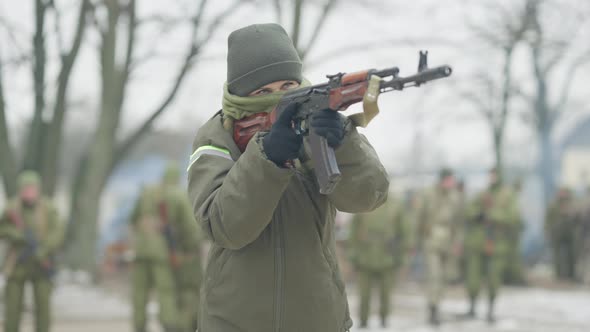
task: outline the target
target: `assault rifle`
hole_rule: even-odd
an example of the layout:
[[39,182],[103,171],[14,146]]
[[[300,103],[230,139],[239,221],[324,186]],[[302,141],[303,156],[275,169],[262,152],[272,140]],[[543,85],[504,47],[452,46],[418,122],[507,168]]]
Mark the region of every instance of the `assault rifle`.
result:
[[399,69],[395,67],[379,70],[372,69],[348,74],[342,73],[327,76],[328,82],[287,92],[280,101],[277,107],[271,116],[271,120],[276,119],[287,106],[293,103],[298,103],[302,105],[299,112],[293,119],[294,130],[301,135],[309,135],[310,150],[321,194],[329,194],[333,191],[341,176],[333,150],[327,143],[326,139],[309,130],[308,119],[314,112],[328,108],[337,111],[343,111],[353,104],[363,101],[373,74],[382,79],[379,83],[378,92],[382,93],[396,90],[400,91],[408,87],[418,87],[430,81],[448,77],[452,72],[452,68],[446,65],[428,69],[427,58],[428,51],[421,51],[417,74],[405,77],[399,76]]
[[[25,245],[17,259],[17,264],[24,264],[29,261],[36,259],[36,256],[39,246],[38,240],[32,230],[28,228],[24,230],[25,234]],[[55,275],[55,264],[53,255],[46,258],[46,259],[39,262],[42,271],[46,277],[51,278]]]

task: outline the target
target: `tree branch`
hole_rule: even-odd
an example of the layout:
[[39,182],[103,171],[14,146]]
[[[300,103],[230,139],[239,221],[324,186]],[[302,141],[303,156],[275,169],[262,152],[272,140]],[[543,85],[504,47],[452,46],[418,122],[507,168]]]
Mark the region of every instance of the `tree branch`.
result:
[[318,38],[324,24],[329,14],[332,10],[337,1],[338,0],[328,0],[323,7],[320,15],[313,30],[312,31],[312,35],[306,47],[305,48],[301,48],[300,53],[302,60],[304,59],[315,44]]
[[281,0],[273,0],[273,6],[275,13],[277,23],[281,24],[281,26],[283,21],[282,18],[282,9]]
[[303,5],[304,0],[294,0],[294,6],[293,15],[292,28],[291,35],[294,46],[298,51],[300,48],[300,44],[301,24]]
[[0,17],[0,26],[5,30],[8,37],[12,44],[12,48],[17,50],[17,54],[16,58],[25,58],[30,59],[31,57],[28,51],[25,51],[25,47],[24,47],[19,39],[18,33],[22,39],[25,39],[24,33],[13,26],[6,20],[2,17]]
[[590,49],[589,49],[574,60],[566,72],[565,81],[560,91],[560,96],[557,103],[553,108],[557,111],[562,110],[566,105],[569,99],[571,87],[579,68],[590,62]]
[[16,181],[17,177],[17,169],[15,157],[10,144],[10,138],[5,113],[6,106],[2,81],[3,81],[2,63],[0,60],[0,157],[0,175],[2,176],[5,195],[8,197],[15,195],[17,190],[17,185]]
[[222,12],[216,16],[210,24],[206,32],[205,37],[202,37],[196,44],[199,48],[208,42],[209,42],[223,22],[230,16],[236,12],[240,8],[244,5],[248,4],[253,2],[253,0],[236,0]]
[[355,43],[332,49],[323,54],[306,61],[305,65],[308,69],[322,64],[333,59],[348,55],[375,49],[382,49],[388,47],[398,47],[402,46],[413,47],[418,47],[427,44],[448,47],[462,47],[463,44],[450,39],[414,37],[416,38],[409,37],[407,38],[401,38],[391,39],[361,43]]
[[222,22],[242,5],[251,1],[241,1],[237,0],[229,7],[214,19],[207,30],[207,35],[198,40],[197,36],[202,21],[202,17],[206,1],[202,2],[198,12],[193,21],[193,27],[191,33],[191,42],[189,46],[183,62],[177,74],[172,87],[166,96],[160,104],[143,123],[126,139],[116,148],[111,166],[111,170],[115,168],[119,163],[137,143],[144,134],[149,131],[156,119],[164,113],[176,96],[188,73],[193,67],[195,59],[200,53],[201,48],[210,39]]
[[54,29],[58,52],[62,57],[65,52],[63,40],[63,35],[61,25],[61,13],[59,9],[58,9],[56,5],[55,0],[49,0],[48,3],[48,8],[52,9],[55,17],[54,22]]
[[[57,180],[57,166],[61,149],[61,143],[64,120],[67,112],[67,93],[70,79],[73,68],[79,53],[86,25],[86,19],[90,5],[90,0],[83,0],[79,10],[74,38],[71,46],[67,53],[62,54],[62,59],[61,66],[58,78],[58,86],[56,94],[56,100],[54,108],[53,117],[48,129],[43,150],[45,153],[42,172],[44,183],[43,189],[44,193],[51,196],[54,192]],[[57,9],[54,8],[57,14]]]
[[34,59],[33,71],[34,97],[35,95],[34,111],[29,130],[24,161],[24,169],[40,170],[42,158],[42,133],[44,125],[43,120],[43,113],[45,110],[45,89],[46,55],[44,29],[47,5],[41,0],[35,0],[35,31],[33,39],[33,61]]

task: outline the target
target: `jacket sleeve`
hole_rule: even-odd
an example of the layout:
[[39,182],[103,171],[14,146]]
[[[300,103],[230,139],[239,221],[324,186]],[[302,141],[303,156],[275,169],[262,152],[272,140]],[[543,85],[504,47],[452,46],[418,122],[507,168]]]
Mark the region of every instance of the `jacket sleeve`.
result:
[[57,210],[53,204],[47,204],[47,232],[41,245],[38,253],[39,257],[44,259],[51,255],[56,253],[62,245],[64,237],[64,226],[59,217]]
[[355,127],[348,120],[347,127],[347,132],[342,145],[335,150],[336,157],[342,176],[334,191],[329,196],[330,200],[338,210],[351,213],[368,212],[373,210],[380,206],[387,198],[389,187],[389,181],[387,173],[384,167],[381,163],[375,151],[366,138],[358,133]]
[[[192,202],[194,215],[204,232],[215,244],[228,249],[239,249],[254,241],[270,222],[281,197],[293,174],[292,170],[278,167],[266,157],[262,149],[260,132],[252,138],[243,154],[235,162],[230,158],[219,156],[224,151],[229,156],[227,148],[198,135],[195,142],[193,156],[199,152],[198,156],[189,167],[189,197]],[[206,153],[207,149],[211,149],[211,153]]]
[[6,211],[0,215],[0,239],[6,239],[9,241],[24,241],[24,237],[23,232],[13,225],[10,221]]
[[177,205],[178,210],[177,212],[179,217],[183,249],[188,252],[198,254],[200,253],[201,233],[200,228],[196,222],[195,222],[190,203],[186,197],[186,195],[178,196]]

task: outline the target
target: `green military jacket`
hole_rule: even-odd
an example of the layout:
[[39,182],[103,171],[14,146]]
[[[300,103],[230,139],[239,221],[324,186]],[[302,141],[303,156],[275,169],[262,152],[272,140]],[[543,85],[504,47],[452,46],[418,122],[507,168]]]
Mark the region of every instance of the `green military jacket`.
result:
[[447,192],[443,191],[440,187],[436,186],[424,194],[422,201],[420,217],[418,229],[421,242],[426,250],[440,251],[449,253],[458,238],[459,230],[462,226],[463,216],[461,197],[457,191],[451,190]]
[[545,232],[553,242],[561,241],[573,241],[577,226],[576,204],[573,198],[566,198],[564,199],[557,199],[549,205],[546,215],[545,224]]
[[240,153],[230,133],[222,127],[222,116],[218,113],[199,130],[194,143],[189,169],[189,193],[197,220],[212,243],[206,268],[199,322],[201,332],[260,332],[264,331],[299,332],[344,332],[352,326],[343,282],[340,275],[335,252],[334,221],[336,210],[354,213],[369,211],[379,206],[386,199],[389,184],[387,174],[377,155],[366,139],[348,122],[343,143],[335,152],[343,176],[332,195],[321,195],[313,172],[303,168],[291,169],[278,167],[265,156],[261,141],[264,133],[258,133],[250,141],[244,153]]
[[[25,208],[18,199],[13,199],[7,202],[6,208],[0,217],[0,239],[6,240],[10,245],[4,262],[3,273],[11,277],[24,277],[34,273],[43,273],[40,269],[40,262],[51,261],[62,243],[64,235],[64,227],[58,216],[57,210],[49,199],[42,198],[35,208]],[[54,269],[54,265],[48,268]]]
[[185,192],[174,187],[158,186],[150,186],[143,190],[131,216],[130,223],[132,227],[134,252],[136,260],[148,260],[164,262],[169,262],[173,253],[178,260],[194,260],[199,255],[200,231],[194,220],[192,209]]
[[356,214],[353,219],[351,225],[350,242],[350,257],[352,264],[360,270],[375,271],[386,271],[394,268],[398,268],[402,265],[404,256],[407,248],[407,233],[402,206],[390,196],[388,201],[372,212]]
[[519,227],[520,223],[520,217],[516,195],[512,189],[506,186],[500,186],[496,188],[490,188],[483,192],[467,205],[466,212],[467,228],[465,242],[465,250],[469,252],[486,252],[486,243],[493,243],[493,254],[504,255],[508,249],[510,237],[515,227]]

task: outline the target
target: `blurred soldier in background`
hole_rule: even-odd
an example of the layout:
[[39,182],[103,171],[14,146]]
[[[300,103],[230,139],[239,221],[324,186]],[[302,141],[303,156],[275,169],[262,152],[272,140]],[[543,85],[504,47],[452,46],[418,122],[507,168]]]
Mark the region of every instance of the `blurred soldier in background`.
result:
[[63,240],[63,228],[54,205],[47,199],[41,196],[40,179],[37,173],[30,171],[25,171],[18,177],[19,196],[7,202],[6,211],[0,216],[0,238],[9,242],[9,250],[3,268],[3,272],[7,277],[4,302],[5,306],[4,327],[4,332],[18,332],[19,328],[23,306],[24,290],[26,281],[32,283],[35,306],[35,332],[49,332],[50,320],[50,299],[52,287],[52,278],[55,272],[55,253],[61,245]]
[[456,242],[457,229],[461,226],[461,203],[459,195],[456,189],[456,182],[452,171],[444,168],[440,173],[438,184],[425,194],[419,224],[419,235],[424,246],[427,268],[427,286],[429,310],[428,322],[433,325],[440,325],[439,306],[445,285],[450,257],[453,253]]
[[560,279],[575,280],[576,251],[579,241],[576,213],[575,208],[575,202],[571,191],[566,188],[561,188],[558,192],[556,198],[550,205],[546,214],[545,227],[545,231],[548,239],[553,250],[553,259],[555,276]]
[[413,280],[419,280],[424,277],[423,258],[419,253],[420,248],[421,249],[419,232],[418,228],[421,214],[423,200],[419,191],[417,190],[410,190],[406,192],[404,208],[404,217],[406,228],[406,241],[408,249],[407,251],[405,260],[408,272]]
[[[524,223],[521,217],[519,217],[515,225],[509,229],[508,238],[508,242],[506,258],[506,267],[503,276],[505,284],[516,285],[522,285],[525,283],[524,272],[522,264],[522,259],[520,251],[521,241],[521,236],[524,229]],[[514,185],[514,192],[515,198],[518,203],[518,198],[522,189],[522,183],[519,179]],[[519,209],[518,215],[521,216]]]
[[377,288],[379,294],[380,304],[379,314],[381,319],[382,327],[386,327],[390,306],[391,293],[396,275],[403,263],[407,245],[406,236],[406,227],[403,217],[403,207],[390,193],[388,201],[376,210],[369,213],[356,214],[351,222],[350,245],[350,256],[352,264],[358,272],[358,281],[360,296],[360,327],[366,329],[370,311],[371,293],[372,289]]
[[460,218],[457,220],[455,230],[451,255],[449,255],[449,261],[447,265],[447,270],[446,274],[450,282],[454,284],[458,284],[462,282],[464,278],[464,269],[463,244],[465,233],[465,222],[464,213],[466,201],[465,184],[463,180],[458,180],[456,186],[459,203]]
[[509,240],[509,235],[519,222],[517,200],[512,189],[502,185],[498,171],[494,168],[489,172],[490,181],[489,188],[479,195],[467,208],[466,215],[468,226],[466,231],[465,246],[467,278],[467,287],[470,303],[469,310],[467,316],[471,318],[475,317],[475,305],[480,289],[482,279],[486,279],[488,289],[489,301],[487,319],[489,323],[495,322],[494,305],[502,280]]
[[580,200],[578,206],[576,215],[579,225],[579,242],[577,251],[578,263],[576,270],[579,275],[579,279],[585,283],[590,285],[590,189],[587,188],[584,196]]
[[144,188],[132,215],[130,223],[133,228],[135,257],[132,273],[132,287],[134,328],[136,332],[146,331],[146,311],[150,290],[155,289],[159,305],[159,319],[166,332],[177,331],[194,331],[197,318],[199,296],[198,292],[200,281],[199,232],[198,227],[192,216],[192,210],[184,191],[178,189],[179,171],[176,165],[168,165],[161,185]]

